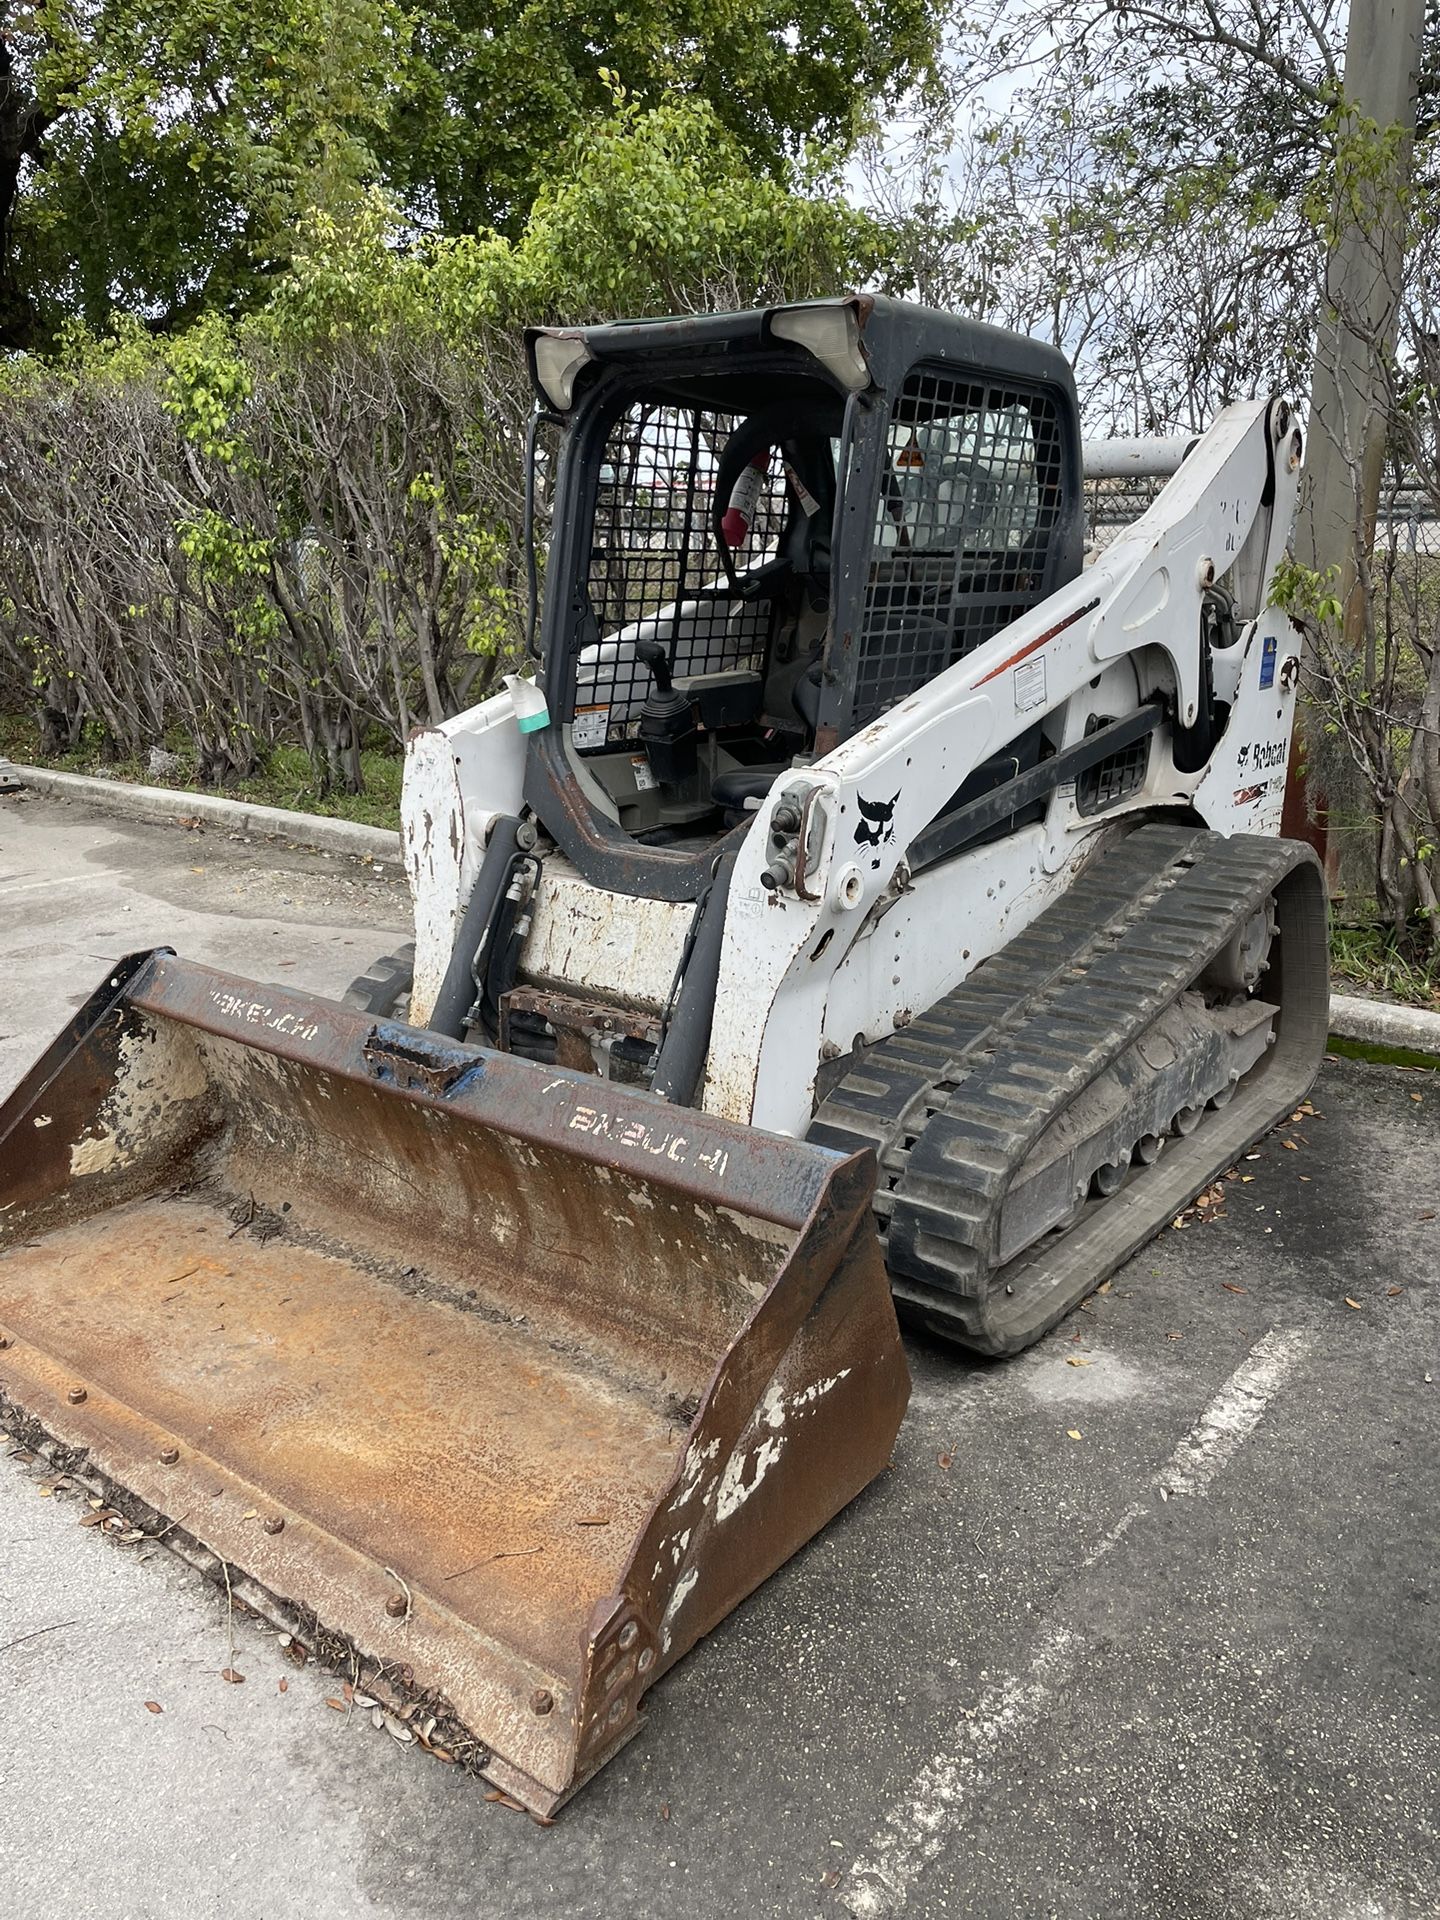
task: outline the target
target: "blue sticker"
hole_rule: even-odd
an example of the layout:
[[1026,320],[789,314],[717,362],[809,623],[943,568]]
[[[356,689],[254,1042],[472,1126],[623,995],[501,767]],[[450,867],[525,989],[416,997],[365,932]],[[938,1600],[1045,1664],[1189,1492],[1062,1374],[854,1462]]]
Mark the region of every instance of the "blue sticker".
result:
[[1259,687],[1263,690],[1271,688],[1274,682],[1278,644],[1276,636],[1267,634],[1263,640],[1262,658],[1260,668]]

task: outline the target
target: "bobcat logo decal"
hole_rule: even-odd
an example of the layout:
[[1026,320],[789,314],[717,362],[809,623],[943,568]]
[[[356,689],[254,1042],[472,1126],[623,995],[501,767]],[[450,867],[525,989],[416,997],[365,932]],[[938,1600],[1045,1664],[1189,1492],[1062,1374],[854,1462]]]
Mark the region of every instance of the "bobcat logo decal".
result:
[[893,814],[899,798],[899,791],[887,801],[872,801],[858,796],[858,806],[861,817],[855,828],[854,837],[856,844],[874,849],[893,837]]

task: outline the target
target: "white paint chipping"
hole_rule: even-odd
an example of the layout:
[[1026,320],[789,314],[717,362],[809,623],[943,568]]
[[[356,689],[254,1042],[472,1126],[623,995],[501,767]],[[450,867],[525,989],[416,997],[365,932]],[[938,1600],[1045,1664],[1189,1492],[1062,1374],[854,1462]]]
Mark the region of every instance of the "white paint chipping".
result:
[[[767,1437],[751,1455],[748,1449],[737,1447],[727,1462],[716,1496],[716,1522],[723,1522],[741,1508],[760,1486],[769,1470],[778,1460],[784,1448],[784,1438]],[[745,1475],[747,1466],[753,1459],[753,1475],[747,1482]]]
[[698,1569],[691,1568],[677,1582],[664,1612],[662,1624],[668,1626],[675,1618],[698,1580]]
[[772,1381],[761,1400],[758,1416],[773,1430],[779,1430],[784,1424],[786,1416],[784,1394],[780,1386]]
[[[990,1687],[956,1728],[947,1748],[925,1764],[886,1816],[868,1851],[852,1865],[839,1899],[858,1920],[902,1913],[917,1879],[941,1852],[962,1820],[970,1792],[983,1777],[984,1762],[1007,1740],[1041,1718],[1055,1689],[1068,1680],[1085,1642],[1070,1627],[1051,1623],[1027,1671]],[[1302,1331],[1272,1329],[1264,1335],[1223,1385],[1147,1487],[1147,1495],[1202,1497],[1255,1429],[1309,1343]],[[1087,1571],[1117,1546],[1137,1519],[1156,1510],[1147,1497],[1133,1502],[1080,1563]]]
[[850,1375],[852,1368],[842,1368],[836,1375],[812,1383],[791,1397],[790,1406],[792,1411],[802,1410],[833,1390],[841,1382]]
[[115,1082],[98,1112],[86,1123],[92,1130],[70,1146],[70,1170],[72,1177],[102,1173],[129,1166],[143,1152],[162,1152],[167,1132],[184,1127],[179,1113],[186,1103],[203,1097],[209,1084],[203,1060],[194,1039],[167,1022],[157,1027],[125,1035],[120,1042]]
[[662,1651],[669,1653],[672,1643],[671,1627],[681,1608],[698,1581],[699,1569],[691,1567],[676,1583],[662,1617],[661,1628]]
[[700,1488],[707,1466],[718,1454],[720,1443],[718,1437],[708,1440],[702,1445],[694,1441],[689,1443],[682,1465],[682,1485],[670,1504],[672,1515],[691,1502]]

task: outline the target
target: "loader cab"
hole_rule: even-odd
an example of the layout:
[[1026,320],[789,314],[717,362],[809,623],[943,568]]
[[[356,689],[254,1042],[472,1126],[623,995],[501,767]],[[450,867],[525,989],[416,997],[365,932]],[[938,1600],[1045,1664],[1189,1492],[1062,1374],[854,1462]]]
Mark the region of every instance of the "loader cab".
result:
[[541,408],[562,430],[540,634],[543,681],[553,725],[530,737],[526,801],[592,883],[661,898],[692,898],[706,882],[718,845],[739,837],[777,778],[825,753],[987,639],[1080,568],[1080,479],[1073,382],[1062,356],[1026,340],[899,302],[861,297],[737,314],[530,333],[526,341]]

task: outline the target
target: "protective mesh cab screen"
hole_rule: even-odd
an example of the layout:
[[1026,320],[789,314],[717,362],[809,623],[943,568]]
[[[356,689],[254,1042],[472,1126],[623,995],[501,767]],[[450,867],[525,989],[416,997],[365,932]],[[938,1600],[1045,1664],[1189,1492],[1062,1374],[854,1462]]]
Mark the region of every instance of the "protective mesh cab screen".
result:
[[1061,448],[1056,406],[1050,398],[925,368],[910,373],[893,410],[871,554],[856,686],[854,724],[858,727],[969,653],[1043,598],[1049,537],[1059,515]]
[[[769,599],[738,599],[729,586],[714,532],[717,463],[741,415],[637,401],[612,426],[602,459],[589,559],[588,591],[600,638],[578,658],[573,741],[588,752],[633,742],[641,706],[652,684],[648,667],[634,656],[635,641],[654,638],[667,647],[676,679],[737,669],[763,671],[774,611]],[[786,519],[786,481],[778,455],[761,480],[744,543],[732,557],[737,575],[775,553]]]

